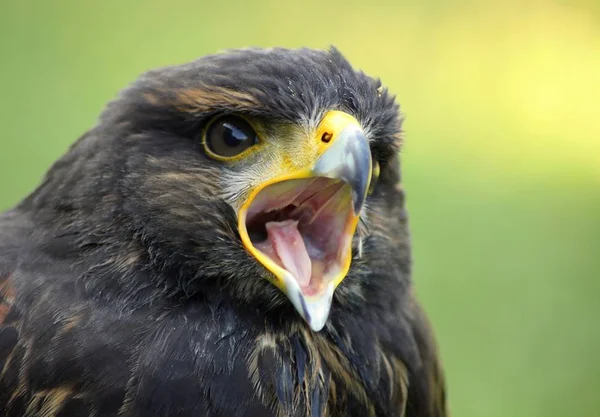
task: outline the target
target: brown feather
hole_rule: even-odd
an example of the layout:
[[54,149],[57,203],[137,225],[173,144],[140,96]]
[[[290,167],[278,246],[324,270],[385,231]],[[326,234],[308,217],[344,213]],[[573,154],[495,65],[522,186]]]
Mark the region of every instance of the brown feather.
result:
[[8,274],[4,276],[0,276],[0,325],[4,324],[14,303],[16,292]]

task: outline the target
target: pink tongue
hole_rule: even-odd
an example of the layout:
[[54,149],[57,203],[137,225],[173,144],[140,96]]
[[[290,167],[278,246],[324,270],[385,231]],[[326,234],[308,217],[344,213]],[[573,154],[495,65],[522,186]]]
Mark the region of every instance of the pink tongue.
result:
[[301,287],[307,286],[310,282],[311,274],[311,261],[302,237],[297,227],[299,221],[289,220],[278,222],[267,222],[265,226],[270,240],[274,249],[281,261],[284,268],[294,276]]

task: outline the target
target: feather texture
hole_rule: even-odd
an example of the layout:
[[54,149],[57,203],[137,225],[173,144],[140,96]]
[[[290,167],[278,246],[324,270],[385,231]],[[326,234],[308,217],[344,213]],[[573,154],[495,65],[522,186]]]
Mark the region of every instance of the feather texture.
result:
[[[106,108],[98,125],[85,134],[51,169],[38,189],[12,210],[0,216],[0,415],[6,417],[149,417],[159,416],[254,417],[446,417],[447,413],[443,373],[430,327],[412,292],[410,246],[397,153],[400,146],[401,117],[393,97],[376,81],[353,69],[338,51],[251,49],[207,57],[186,65],[152,71],[143,77]],[[381,168],[353,247],[352,269],[335,292],[330,319],[321,333],[311,332],[281,292],[269,282],[267,272],[243,249],[237,229],[235,207],[251,183],[268,177],[269,171],[254,158],[229,167],[205,157],[198,137],[209,118],[220,113],[240,113],[253,118],[272,139],[290,131],[296,133],[281,140],[300,140],[328,109],[340,109],[353,115],[368,133],[371,149]]]

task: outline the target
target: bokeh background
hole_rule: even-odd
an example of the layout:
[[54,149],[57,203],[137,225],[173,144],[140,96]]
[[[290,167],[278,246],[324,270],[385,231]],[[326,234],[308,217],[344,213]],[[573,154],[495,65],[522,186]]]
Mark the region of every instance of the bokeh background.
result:
[[593,0],[420,1],[410,4],[398,1],[305,1],[291,4],[275,1],[228,2],[125,0],[90,1],[0,0],[0,210],[11,207],[33,189],[51,163],[84,131],[93,125],[104,104],[141,72],[154,67],[179,63],[228,48],[249,46],[326,47],[336,44],[355,66],[383,80],[397,96],[407,117],[403,161],[414,243],[416,286],[436,329],[446,368],[453,416],[503,416],[599,416],[600,410],[600,2]]

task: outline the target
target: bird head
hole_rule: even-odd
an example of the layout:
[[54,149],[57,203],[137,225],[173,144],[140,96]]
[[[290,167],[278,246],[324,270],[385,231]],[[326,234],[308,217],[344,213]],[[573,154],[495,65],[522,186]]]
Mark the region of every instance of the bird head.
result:
[[103,201],[113,201],[110,216],[146,249],[151,263],[172,277],[182,291],[191,295],[216,282],[237,298],[265,306],[280,305],[287,299],[315,332],[326,324],[335,294],[340,303],[365,299],[369,285],[375,286],[373,272],[406,268],[406,262],[395,260],[406,247],[397,154],[400,143],[401,120],[398,107],[379,81],[353,69],[337,50],[246,49],[209,56],[184,65],[154,70],[144,75],[107,108],[96,127],[72,149],[71,154],[87,154],[85,173],[75,174],[94,184]]

